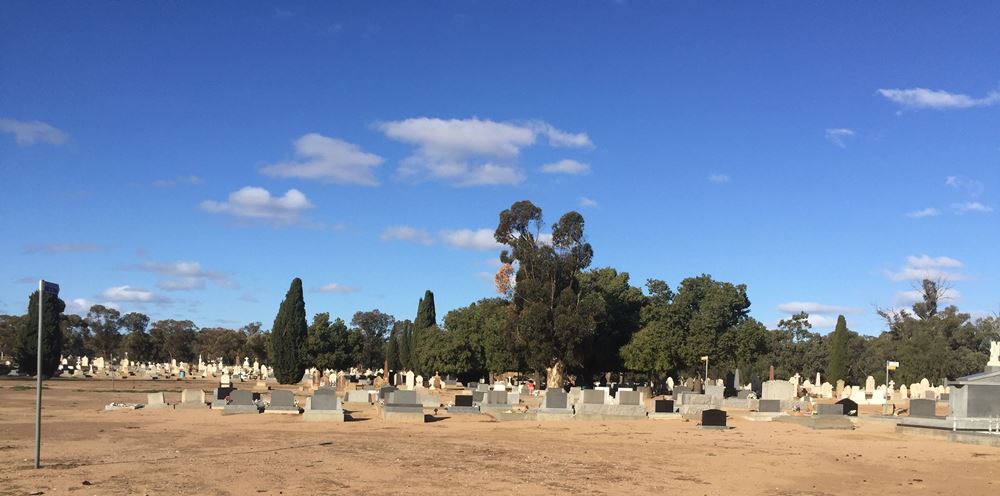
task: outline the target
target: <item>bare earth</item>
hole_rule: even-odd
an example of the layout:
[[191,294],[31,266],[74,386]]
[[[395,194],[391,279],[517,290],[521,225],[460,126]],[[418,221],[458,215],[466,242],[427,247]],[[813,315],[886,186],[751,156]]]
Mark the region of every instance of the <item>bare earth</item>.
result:
[[958,494],[964,496],[996,493],[1000,456],[998,449],[895,434],[891,423],[863,420],[855,431],[815,431],[797,425],[745,421],[739,412],[730,412],[730,431],[699,430],[694,422],[649,420],[609,422],[495,422],[484,416],[447,416],[442,409],[434,422],[418,425],[382,423],[371,408],[347,409],[356,420],[340,424],[306,423],[298,416],[268,415],[221,415],[220,411],[172,409],[104,412],[102,406],[113,401],[145,402],[147,391],[166,391],[168,402],[179,402],[181,388],[201,387],[210,392],[215,381],[116,381],[114,392],[110,380],[49,380],[44,395],[42,470],[33,470],[34,384],[31,380],[0,380],[0,496],[33,494],[128,495],[216,494],[221,495],[276,494],[687,494],[702,495],[760,494],[815,495],[842,494]]

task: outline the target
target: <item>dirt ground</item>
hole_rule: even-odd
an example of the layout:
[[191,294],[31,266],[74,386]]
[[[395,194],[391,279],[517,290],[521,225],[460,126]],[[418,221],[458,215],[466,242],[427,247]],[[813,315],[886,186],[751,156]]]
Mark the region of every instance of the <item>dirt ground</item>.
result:
[[449,416],[441,410],[434,421],[421,425],[382,423],[372,408],[348,409],[355,420],[339,424],[305,423],[299,415],[221,415],[220,411],[170,409],[105,412],[102,407],[111,401],[145,402],[146,392],[165,391],[168,402],[179,402],[181,388],[201,387],[210,392],[214,381],[118,381],[98,380],[49,380],[44,392],[42,470],[33,470],[34,384],[31,380],[0,380],[0,495],[159,495],[464,494],[675,494],[706,495],[959,494],[964,496],[997,493],[1000,450],[896,434],[891,423],[864,419],[854,431],[816,431],[789,423],[747,422],[738,411],[730,411],[730,431],[698,430],[695,422],[652,420],[605,422],[495,422],[484,416]]

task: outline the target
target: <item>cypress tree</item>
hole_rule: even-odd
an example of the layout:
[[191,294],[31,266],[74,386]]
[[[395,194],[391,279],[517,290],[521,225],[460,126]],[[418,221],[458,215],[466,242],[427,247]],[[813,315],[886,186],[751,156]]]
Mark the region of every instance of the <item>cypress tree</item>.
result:
[[844,379],[846,382],[847,376],[849,355],[848,346],[848,330],[846,324],[846,320],[843,315],[839,315],[837,322],[836,327],[829,337],[829,353],[827,371],[828,381],[835,384],[838,379]]
[[401,370],[400,359],[399,336],[396,328],[395,327],[387,339],[385,352],[386,362],[389,370]]
[[[62,313],[65,309],[65,303],[55,295],[43,293],[42,364],[42,377],[50,377],[54,374],[58,367],[62,350],[62,331],[60,327]],[[20,372],[35,375],[37,370],[37,360],[38,320],[39,316],[38,299],[39,294],[37,290],[30,295],[28,307],[28,319],[18,329],[15,346],[15,355]]]
[[404,369],[412,369],[412,354],[410,345],[412,338],[412,323],[407,320],[400,323],[401,327],[398,337],[398,351],[400,367]]
[[430,290],[426,290],[423,298],[419,300],[417,315],[414,324],[414,328],[418,331],[428,327],[432,327],[436,325],[436,313],[434,299],[434,295]]
[[306,367],[306,359],[308,331],[303,293],[302,282],[299,278],[295,278],[278,310],[271,333],[271,349],[270,358],[273,362],[274,374],[280,384],[294,384],[301,380]]

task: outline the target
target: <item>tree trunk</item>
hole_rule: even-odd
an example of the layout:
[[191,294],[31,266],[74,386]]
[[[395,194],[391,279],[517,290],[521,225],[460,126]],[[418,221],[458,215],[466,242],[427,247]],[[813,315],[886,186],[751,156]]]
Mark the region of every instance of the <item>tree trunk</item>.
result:
[[561,360],[557,360],[552,366],[546,368],[547,380],[547,388],[561,389],[563,385],[565,372],[565,368],[564,364]]

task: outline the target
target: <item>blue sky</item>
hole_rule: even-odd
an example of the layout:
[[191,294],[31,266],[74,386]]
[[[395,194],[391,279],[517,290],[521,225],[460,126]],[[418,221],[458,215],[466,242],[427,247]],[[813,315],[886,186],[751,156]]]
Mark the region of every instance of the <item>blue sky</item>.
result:
[[771,326],[794,310],[808,309],[823,332],[844,312],[851,328],[871,334],[883,328],[873,307],[905,307],[920,277],[946,277],[959,308],[980,315],[1000,311],[1000,264],[996,264],[1000,173],[1000,7],[989,1],[943,7],[934,2],[824,4],[813,2],[625,2],[515,2],[185,3],[7,2],[0,8],[0,215],[0,313],[21,313],[38,277],[59,282],[71,312],[99,302],[164,318],[189,318],[202,326],[237,326],[256,319],[269,326],[292,277],[304,279],[308,313],[327,311],[347,319],[357,310],[376,308],[410,319],[425,288],[435,291],[439,314],[493,294],[491,282],[498,251],[489,238],[500,211],[521,198],[538,203],[550,223],[572,208],[584,214],[597,265],[627,271],[638,286],[652,276],[672,284],[701,273],[748,286],[754,316]]

